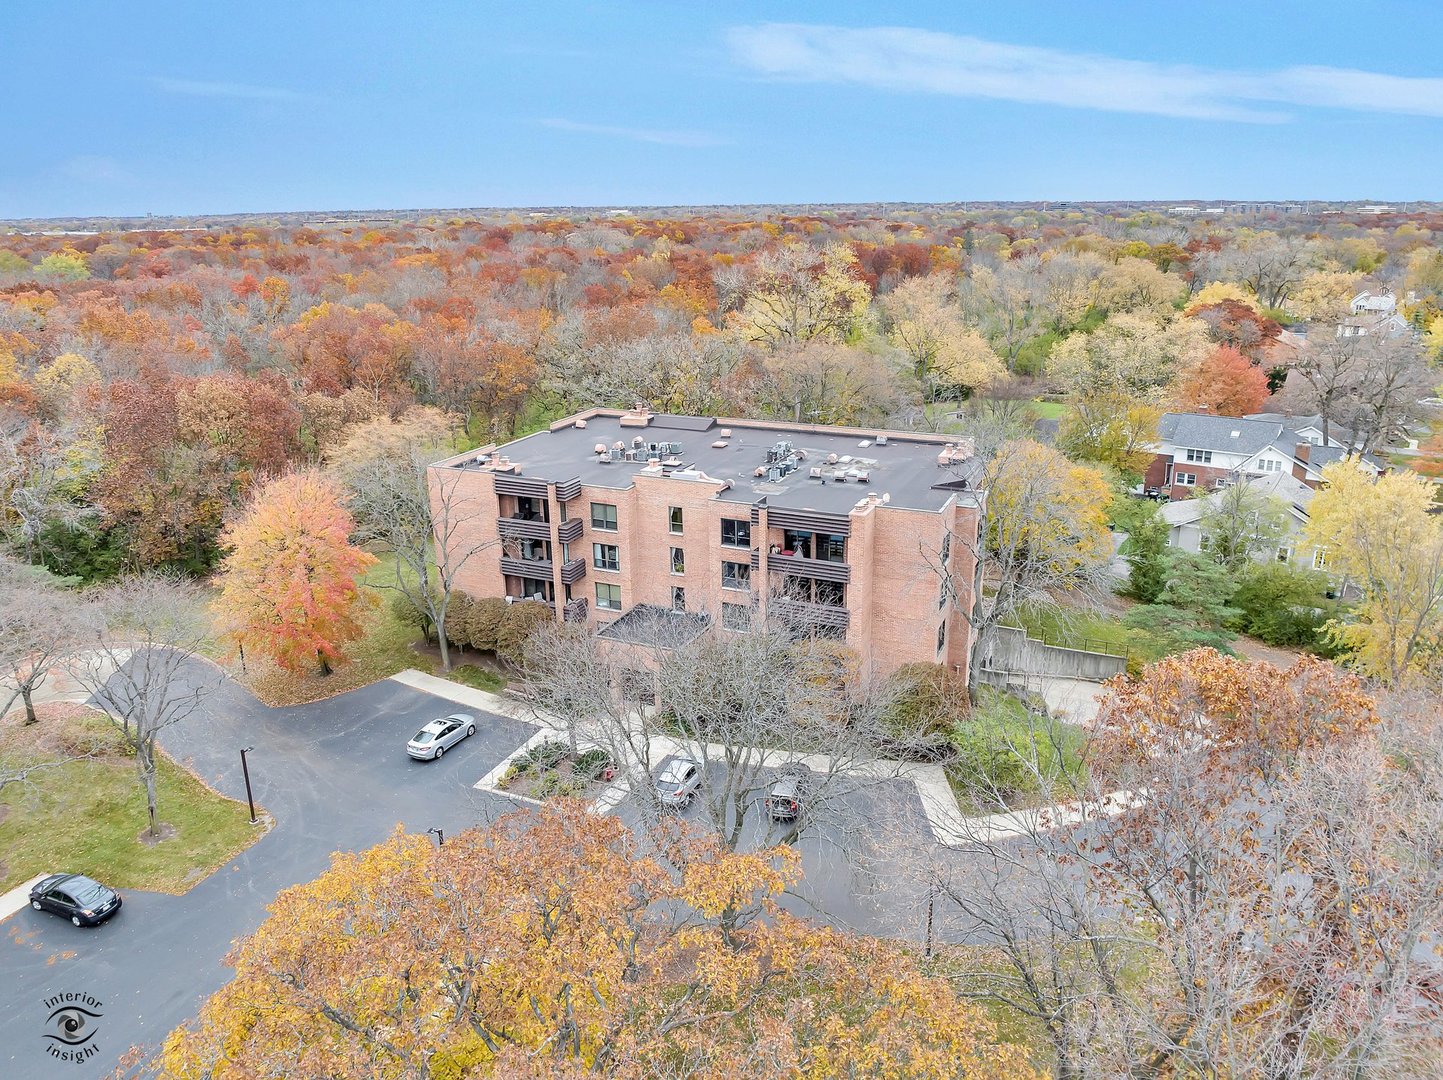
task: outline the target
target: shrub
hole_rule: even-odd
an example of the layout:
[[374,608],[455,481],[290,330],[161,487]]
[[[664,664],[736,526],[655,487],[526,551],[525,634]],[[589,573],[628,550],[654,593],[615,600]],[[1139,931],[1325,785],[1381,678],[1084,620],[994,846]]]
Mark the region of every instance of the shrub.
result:
[[508,606],[496,636],[496,654],[516,666],[521,663],[526,642],[537,628],[554,619],[550,605],[537,601],[522,601]]
[[1244,569],[1230,604],[1240,612],[1230,625],[1235,629],[1275,646],[1306,648],[1326,652],[1331,649],[1321,631],[1328,620],[1336,615],[1337,603],[1325,599],[1329,581],[1324,574],[1296,569],[1283,563],[1269,562],[1255,564]]
[[470,612],[475,602],[466,594],[456,591],[449,600],[444,622],[445,633],[448,641],[463,647],[469,644],[468,623]]
[[1076,729],[1030,712],[1017,698],[985,689],[970,718],[955,727],[950,736],[958,756],[949,768],[956,781],[969,792],[975,792],[985,800],[996,796],[1006,801],[1019,794],[1035,793],[1043,780],[1077,775],[1082,767],[1080,757],[1081,733]]
[[583,753],[573,762],[572,769],[574,775],[589,781],[599,779],[605,769],[611,765],[611,758],[607,750],[596,748]]
[[962,677],[943,665],[919,662],[904,665],[896,670],[890,678],[893,694],[883,717],[889,736],[899,741],[923,740],[948,733],[968,714],[969,706],[967,691]]
[[480,651],[495,651],[497,647],[498,633],[511,607],[501,597],[487,597],[478,600],[471,606],[468,619],[468,639],[472,647]]
[[547,741],[539,744],[518,757],[515,764],[522,767],[522,771],[542,771],[551,770],[571,752],[567,742]]

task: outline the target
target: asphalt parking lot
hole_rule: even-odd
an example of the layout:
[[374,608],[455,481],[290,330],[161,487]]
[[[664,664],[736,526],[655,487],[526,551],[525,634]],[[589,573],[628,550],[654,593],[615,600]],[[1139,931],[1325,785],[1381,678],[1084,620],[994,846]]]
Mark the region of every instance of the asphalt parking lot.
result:
[[[418,833],[434,827],[452,831],[487,822],[516,806],[510,800],[473,789],[475,782],[535,732],[529,724],[468,708],[389,679],[331,699],[292,708],[270,709],[230,682],[209,697],[204,710],[163,734],[164,746],[220,792],[244,800],[238,750],[247,745],[256,801],[277,819],[268,835],[182,897],[126,890],[123,911],[97,929],[78,929],[57,917],[26,908],[0,924],[0,1076],[8,1080],[106,1076],[131,1044],[154,1046],[230,976],[222,960],[234,940],[254,930],[279,890],[322,873],[333,851],[361,849],[379,842],[398,824]],[[98,1001],[94,1056],[78,1064],[47,1055],[47,1000],[64,993],[85,994]],[[424,722],[456,710],[476,714],[479,732],[434,762],[415,762],[405,754],[405,742]],[[197,666],[196,678],[214,678]]]
[[[321,874],[334,851],[363,849],[381,841],[398,824],[413,833],[437,827],[449,833],[488,822],[516,808],[516,802],[473,786],[538,731],[534,726],[450,700],[391,679],[323,701],[288,708],[270,709],[230,681],[210,693],[202,710],[162,735],[165,749],[226,796],[245,799],[238,751],[247,745],[256,803],[277,822],[266,836],[182,897],[126,890],[123,911],[97,929],[78,929],[52,915],[24,909],[0,924],[0,1080],[107,1077],[132,1044],[154,1050],[174,1027],[195,1015],[202,1001],[230,977],[222,961],[234,941],[255,930],[278,891]],[[920,939],[923,918],[899,862],[912,839],[931,835],[914,785],[886,778],[833,791],[824,808],[804,818],[797,841],[806,878],[781,901],[798,915],[820,916],[841,928]],[[98,1002],[94,1056],[79,1064],[48,1055],[49,1001],[59,994],[84,994]],[[432,763],[411,760],[404,743],[424,722],[458,710],[476,715],[478,732]],[[755,842],[766,815],[750,814],[743,847]],[[638,820],[634,795],[615,810],[623,819]],[[190,676],[214,684],[213,670],[197,662]],[[683,816],[706,817],[700,799]]]

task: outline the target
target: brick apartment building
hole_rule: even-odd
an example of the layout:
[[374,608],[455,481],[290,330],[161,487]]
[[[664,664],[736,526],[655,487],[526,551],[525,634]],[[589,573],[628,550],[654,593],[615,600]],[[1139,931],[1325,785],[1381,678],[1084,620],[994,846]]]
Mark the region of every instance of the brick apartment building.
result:
[[433,500],[442,489],[463,496],[472,510],[448,532],[453,550],[471,550],[487,539],[496,543],[467,560],[456,581],[468,595],[543,599],[560,619],[588,622],[626,642],[642,639],[628,634],[679,613],[677,624],[745,632],[759,616],[843,640],[880,674],[919,660],[967,668],[969,632],[955,604],[947,603],[938,566],[945,561],[954,582],[970,582],[978,519],[970,444],[954,437],[850,428],[655,414],[640,405],[630,411],[593,410],[556,422],[549,430],[438,462],[431,467]]

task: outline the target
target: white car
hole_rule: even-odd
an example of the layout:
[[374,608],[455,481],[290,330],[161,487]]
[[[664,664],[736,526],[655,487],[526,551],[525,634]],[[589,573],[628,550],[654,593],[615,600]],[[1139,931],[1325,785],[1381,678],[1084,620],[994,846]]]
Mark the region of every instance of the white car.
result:
[[427,723],[408,743],[406,749],[411,758],[419,760],[430,760],[439,759],[445,751],[476,732],[475,718],[468,714],[454,714]]

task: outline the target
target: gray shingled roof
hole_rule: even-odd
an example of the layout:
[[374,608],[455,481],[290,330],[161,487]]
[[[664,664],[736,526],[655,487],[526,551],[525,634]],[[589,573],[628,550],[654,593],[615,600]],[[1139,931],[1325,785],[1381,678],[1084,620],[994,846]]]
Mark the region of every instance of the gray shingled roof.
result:
[[1297,443],[1306,441],[1280,422],[1228,417],[1205,414],[1167,413],[1160,419],[1159,432],[1161,439],[1178,447],[1230,452],[1250,455],[1273,445],[1289,457],[1293,456]]

